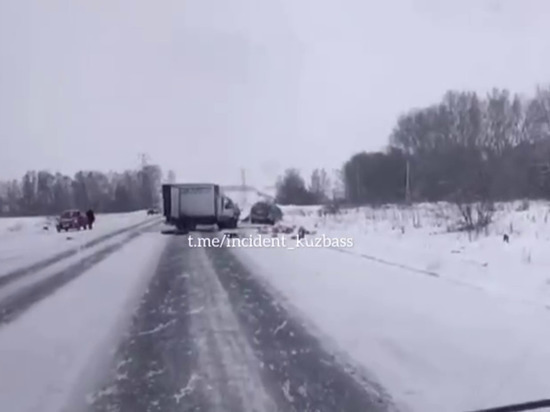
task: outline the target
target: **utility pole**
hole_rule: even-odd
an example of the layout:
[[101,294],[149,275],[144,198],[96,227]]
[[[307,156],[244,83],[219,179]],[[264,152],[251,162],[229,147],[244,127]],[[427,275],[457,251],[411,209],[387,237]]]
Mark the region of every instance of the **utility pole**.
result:
[[148,155],[145,153],[140,153],[139,155],[139,159],[141,168],[144,168],[148,163]]
[[361,190],[360,181],[359,166],[357,163],[355,168],[356,174],[356,187],[357,199],[357,203],[360,204],[361,198]]
[[141,197],[142,207],[151,207],[153,202],[154,194],[152,191],[152,183],[146,169],[149,163],[149,156],[145,153],[140,153],[139,156],[140,165],[140,169],[138,176],[140,176],[141,190]]
[[405,199],[407,204],[410,204],[411,200],[410,191],[410,163],[409,159],[407,159],[406,164],[406,191],[405,195],[406,199]]
[[241,192],[242,200],[241,207],[244,206],[247,202],[247,196],[246,177],[246,172],[244,168],[242,169],[241,170]]

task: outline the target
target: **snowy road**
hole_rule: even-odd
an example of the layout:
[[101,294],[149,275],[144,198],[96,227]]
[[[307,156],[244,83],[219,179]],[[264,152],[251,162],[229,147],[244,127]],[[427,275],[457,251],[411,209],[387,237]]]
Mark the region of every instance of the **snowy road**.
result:
[[[0,284],[0,410],[19,412],[269,411],[465,411],[544,398],[548,392],[547,365],[550,360],[548,324],[550,313],[545,306],[497,295],[385,259],[375,258],[361,249],[299,248],[290,239],[287,247],[197,247],[197,239],[221,239],[221,232],[193,232],[195,248],[189,245],[189,236],[163,235],[158,220],[123,230],[61,259]],[[240,228],[239,237],[259,236],[256,229]]]
[[[393,410],[386,395],[348,364],[344,364],[326,349],[299,320],[293,317],[260,281],[260,277],[241,262],[233,249],[190,247],[187,236],[163,236],[159,226],[153,222],[123,231],[76,253],[16,277],[0,286],[0,409],[17,412],[184,411],[336,411],[340,410],[377,411]],[[213,232],[201,232],[198,236],[210,238],[221,235]]]
[[87,401],[92,403],[88,410],[99,411],[320,411],[352,410],[357,411],[384,411],[387,406],[374,390],[345,371],[298,322],[293,319],[260,285],[255,278],[235,257],[228,248],[189,248],[186,237],[172,237],[168,242],[147,292],[143,297],[129,333],[119,347],[111,371]]
[[[380,237],[374,234],[346,250],[332,247],[300,247],[290,236],[283,247],[189,247],[189,236],[163,235],[159,219],[151,220],[136,214],[110,227],[106,219],[102,231],[64,235],[23,230],[15,236],[20,239],[42,237],[25,251],[26,270],[16,267],[0,276],[0,410],[19,412],[194,411],[350,411],[451,412],[473,410],[545,398],[550,392],[546,371],[550,358],[549,306],[539,299],[524,299],[522,294],[501,294],[445,275],[441,270],[434,272],[411,259],[397,245],[392,256],[373,246]],[[239,228],[239,237],[270,240],[274,236],[253,226]],[[193,232],[195,246],[201,240],[221,239],[221,232]],[[550,279],[539,292],[546,297]],[[529,281],[529,272],[518,274]]]

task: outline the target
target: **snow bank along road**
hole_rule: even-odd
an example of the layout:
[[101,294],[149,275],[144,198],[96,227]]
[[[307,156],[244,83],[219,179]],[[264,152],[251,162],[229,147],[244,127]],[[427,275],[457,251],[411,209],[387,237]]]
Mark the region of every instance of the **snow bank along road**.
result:
[[[0,287],[0,400],[0,409],[17,412],[42,411],[164,411],[383,411],[392,410],[391,403],[378,386],[362,377],[360,373],[344,365],[315,338],[278,301],[238,259],[232,250],[224,248],[189,248],[186,236],[162,236],[159,229],[144,226],[108,239],[98,247],[50,264],[45,270],[34,271]],[[214,237],[220,234],[205,232],[199,236]]]

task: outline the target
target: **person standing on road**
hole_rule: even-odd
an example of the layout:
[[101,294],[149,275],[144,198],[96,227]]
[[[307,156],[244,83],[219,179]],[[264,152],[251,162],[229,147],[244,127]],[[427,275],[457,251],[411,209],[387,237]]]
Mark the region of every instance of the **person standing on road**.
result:
[[88,228],[91,230],[93,228],[93,224],[95,220],[95,216],[93,211],[94,210],[90,209],[86,212],[86,214],[88,221]]

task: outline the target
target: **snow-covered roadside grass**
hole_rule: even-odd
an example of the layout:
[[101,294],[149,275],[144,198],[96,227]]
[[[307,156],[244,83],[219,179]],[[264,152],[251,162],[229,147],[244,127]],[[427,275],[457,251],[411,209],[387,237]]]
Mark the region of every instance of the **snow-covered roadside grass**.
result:
[[530,305],[488,294],[484,290],[467,287],[439,278],[412,274],[401,269],[377,263],[329,249],[303,248],[292,250],[281,248],[233,249],[255,272],[285,298],[288,305],[314,326],[327,341],[331,341],[362,365],[387,389],[404,411],[437,412],[469,410],[548,397],[550,390],[546,366],[550,361],[549,331],[550,311],[540,306]]
[[54,294],[31,308],[15,322],[0,328],[0,404],[4,410],[26,412],[34,411],[51,412],[65,410],[77,410],[94,380],[110,359],[117,342],[155,269],[167,238],[156,233],[146,233],[127,245],[117,253],[96,266],[76,280],[63,287]]
[[[490,292],[550,306],[550,215],[550,204],[543,202],[497,204],[493,225],[478,235],[448,231],[449,227],[453,226],[460,218],[456,206],[444,203],[415,205],[411,207],[389,206],[378,208],[365,207],[347,210],[338,215],[319,216],[312,208],[294,208],[294,214],[285,213],[285,222],[297,226],[301,225],[332,237],[353,237],[354,247],[350,252],[369,256],[437,274],[444,278],[478,287]],[[510,235],[510,243],[503,242],[503,234]]]
[[[46,217],[28,218],[0,218],[0,276],[22,267],[31,265],[55,254],[68,250],[77,248],[92,240],[121,229],[150,220],[159,220],[159,216],[147,216],[145,210],[131,213],[98,215],[93,230],[63,232],[57,233],[51,219]],[[49,230],[44,230],[44,226],[48,226]]]

